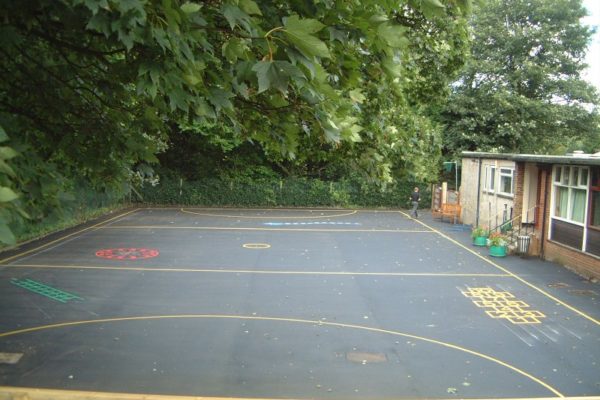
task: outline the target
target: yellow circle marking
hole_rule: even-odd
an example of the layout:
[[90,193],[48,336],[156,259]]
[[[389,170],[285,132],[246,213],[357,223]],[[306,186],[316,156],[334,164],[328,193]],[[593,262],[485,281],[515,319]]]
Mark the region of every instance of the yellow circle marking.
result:
[[186,213],[204,216],[220,217],[227,218],[255,219],[276,219],[274,218],[283,219],[311,219],[328,218],[332,218],[346,216],[356,214],[357,210],[350,211],[337,214],[328,215],[310,216],[275,216],[271,215],[267,216],[256,216],[234,215],[221,214],[209,213],[203,213],[186,210],[182,207],[179,211]]
[[531,288],[564,307],[597,325],[600,325],[600,321],[568,304],[547,292],[515,274],[491,260],[485,257],[459,242],[436,229],[417,219],[414,219],[404,212],[399,211],[399,213],[430,229],[441,236],[460,247],[468,251],[488,263]]
[[266,249],[271,247],[271,245],[264,243],[246,243],[241,246],[248,249]]
[[270,321],[296,323],[327,326],[354,329],[377,333],[381,333],[413,339],[455,350],[460,351],[486,360],[511,370],[531,380],[545,388],[558,397],[562,398],[566,397],[553,387],[532,375],[514,366],[494,357],[450,343],[415,335],[389,330],[358,325],[332,322],[317,320],[310,320],[291,318],[267,317],[253,316],[231,315],[188,314],[184,315],[171,315],[149,316],[126,317],[76,321],[38,326],[0,333],[0,338],[45,330],[85,325],[131,321],[139,321],[169,319],[224,319],[243,320]]

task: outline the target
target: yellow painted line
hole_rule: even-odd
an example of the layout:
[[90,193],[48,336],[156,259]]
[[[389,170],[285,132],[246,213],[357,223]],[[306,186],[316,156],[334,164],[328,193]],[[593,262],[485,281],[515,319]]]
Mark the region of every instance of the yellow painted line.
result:
[[[110,400],[281,400],[279,399],[256,398],[216,397],[194,396],[184,396],[125,393],[82,391],[78,390],[64,390],[18,387],[0,386],[0,395],[7,396],[8,399],[49,400]],[[538,397],[534,398],[504,398],[500,399],[492,398],[474,398],[468,400],[556,400],[556,397]],[[564,397],[564,400],[600,400],[600,396],[584,396],[582,397]],[[440,398],[435,400],[456,400],[457,398]],[[301,399],[290,399],[288,400],[299,400]]]
[[227,231],[275,231],[298,232],[362,232],[385,233],[435,233],[434,231],[428,230],[396,230],[374,229],[336,229],[338,228],[324,229],[298,228],[284,228],[234,227],[220,227],[198,226],[172,226],[150,225],[113,225],[109,226],[101,227],[98,229],[152,229],[159,230],[163,229],[168,230],[204,230]]
[[320,325],[334,327],[354,329],[403,337],[428,343],[463,352],[471,355],[491,362],[506,368],[540,385],[558,397],[564,398],[564,395],[554,388],[540,379],[512,365],[497,358],[460,346],[445,342],[416,335],[395,331],[359,325],[324,321],[320,320],[310,320],[290,318],[250,316],[230,315],[189,314],[187,315],[170,315],[148,316],[126,317],[76,321],[53,324],[27,328],[1,333],[0,338],[45,330],[85,325],[96,324],[131,321],[140,321],[170,319],[221,319],[244,320],[268,321]]
[[0,264],[2,264],[12,260],[32,253],[62,241],[73,236],[80,234],[89,230],[99,229],[101,225],[106,224],[114,220],[135,212],[140,209],[135,209],[116,216],[105,221],[100,222],[92,226],[82,229],[70,234],[61,237],[53,241],[46,243],[35,248],[15,255],[4,259],[0,260]]
[[[184,396],[144,394],[101,392],[70,390],[42,389],[38,388],[16,387],[0,386],[0,395],[9,396],[8,399],[47,400],[86,400],[95,399],[102,400],[106,399],[111,400],[281,400],[279,399],[253,398],[243,397],[245,398],[227,397]],[[490,398],[468,399],[471,400],[555,400],[557,397],[547,397],[541,398],[538,397],[534,398],[506,398],[498,399]],[[588,396],[586,397],[564,397],[565,400],[600,400],[600,396]],[[436,400],[455,400],[458,398],[440,398]],[[288,400],[299,400],[301,399],[290,399]]]
[[34,264],[0,264],[0,267],[15,268],[65,269],[92,270],[140,271],[149,272],[179,272],[202,273],[218,273],[231,274],[298,275],[333,276],[384,276],[417,277],[480,277],[484,278],[491,277],[512,277],[507,274],[456,273],[394,272],[362,272],[340,271],[305,271],[283,270],[248,270],[226,269],[203,269],[185,268],[149,267],[105,266],[54,265]]
[[[358,210],[353,210],[353,211],[330,215],[308,216],[279,216],[275,215],[261,216],[230,215],[224,214],[206,213],[202,213],[191,211],[181,208],[180,211],[186,213],[197,215],[206,216],[228,218],[253,219],[310,219],[329,218],[333,218],[351,215],[356,214]],[[314,212],[311,210],[295,210],[297,211]],[[313,211],[316,212],[332,212],[330,211]],[[280,210],[268,210],[271,211],[282,211]]]
[[[68,390],[46,389],[22,387],[16,387],[0,386],[0,399],[29,400],[132,400],[275,400],[277,399],[254,398],[236,398],[230,397],[226,398],[220,397],[192,396],[158,395],[152,394],[117,393],[111,392],[99,392],[75,390]],[[534,399],[537,400],[545,400],[543,399]],[[506,400],[512,399],[502,399]]]
[[[415,218],[414,221],[430,229],[436,233],[460,247],[466,250],[498,269],[524,284],[571,311],[588,320],[599,326],[600,326],[600,321],[589,315],[568,304],[554,296],[503,267],[459,242],[455,240],[438,230]],[[406,216],[407,218],[412,219],[408,214],[400,211],[400,213]]]

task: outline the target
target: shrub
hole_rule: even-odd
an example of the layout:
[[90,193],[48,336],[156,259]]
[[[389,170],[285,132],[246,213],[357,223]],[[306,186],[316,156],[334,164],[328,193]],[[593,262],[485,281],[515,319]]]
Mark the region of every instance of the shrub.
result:
[[493,246],[500,247],[506,246],[508,243],[508,238],[505,234],[498,232],[494,232],[489,235],[488,240],[489,246]]
[[471,236],[474,240],[476,237],[488,237],[489,233],[488,229],[480,226],[478,226],[472,229]]

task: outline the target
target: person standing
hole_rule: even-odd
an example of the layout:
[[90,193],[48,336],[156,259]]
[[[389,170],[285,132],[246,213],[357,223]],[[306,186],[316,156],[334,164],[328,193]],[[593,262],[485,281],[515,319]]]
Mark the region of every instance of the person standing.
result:
[[419,188],[415,187],[413,192],[412,192],[410,196],[410,200],[412,203],[411,217],[418,218],[418,207],[420,199],[420,195]]

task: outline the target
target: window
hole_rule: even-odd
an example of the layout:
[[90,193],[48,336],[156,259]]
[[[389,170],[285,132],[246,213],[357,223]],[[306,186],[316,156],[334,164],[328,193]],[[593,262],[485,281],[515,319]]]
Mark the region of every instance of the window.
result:
[[594,227],[600,228],[600,190],[596,191],[593,191],[592,193],[591,202],[592,200],[591,216],[590,225]]
[[588,187],[587,189],[589,171],[587,167],[565,166],[556,166],[554,172],[554,205],[553,216],[569,221],[581,224],[584,224]]
[[514,193],[513,185],[514,177],[514,169],[508,168],[500,168],[499,193],[512,196]]
[[495,183],[496,167],[494,166],[489,166],[489,165],[485,167],[485,173],[484,190],[493,193],[495,190]]
[[592,178],[592,181],[590,185],[591,192],[591,205],[590,226],[600,229],[600,167],[594,167],[591,174]]

